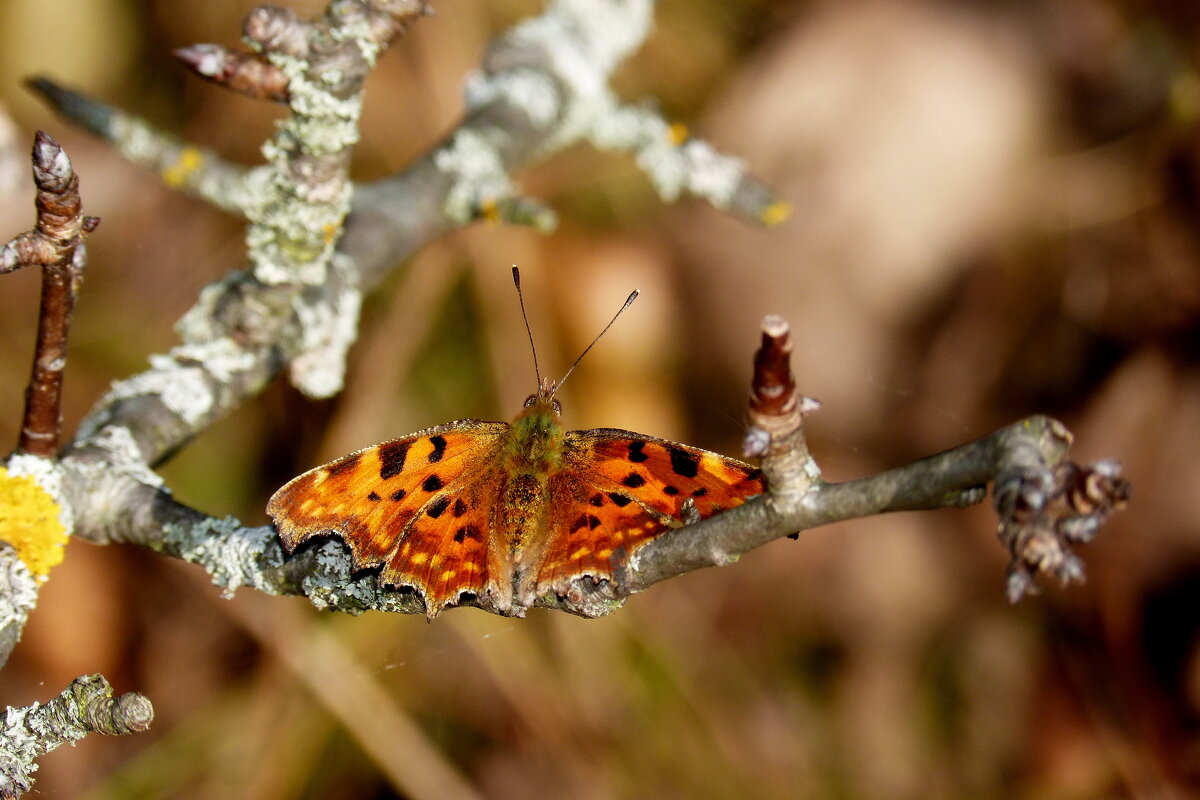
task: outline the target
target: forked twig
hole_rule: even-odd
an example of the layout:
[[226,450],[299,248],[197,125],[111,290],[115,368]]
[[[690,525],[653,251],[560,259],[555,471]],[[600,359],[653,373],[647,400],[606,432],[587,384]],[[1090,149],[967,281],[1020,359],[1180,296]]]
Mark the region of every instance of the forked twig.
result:
[[65,152],[47,133],[38,131],[33,149],[33,175],[37,190],[36,200],[37,220],[33,229],[16,237],[0,250],[0,274],[35,265],[41,266],[43,277],[37,336],[31,378],[27,390],[24,416],[18,447],[19,452],[46,457],[55,456],[60,444],[62,380],[66,362],[67,341],[72,311],[82,279],[86,256],[83,238],[97,227],[99,218],[82,216],[78,179]]

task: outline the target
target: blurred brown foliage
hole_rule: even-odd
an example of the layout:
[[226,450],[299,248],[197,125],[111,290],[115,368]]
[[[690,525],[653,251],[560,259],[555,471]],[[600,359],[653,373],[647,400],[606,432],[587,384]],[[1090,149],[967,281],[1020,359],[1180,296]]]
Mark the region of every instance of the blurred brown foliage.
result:
[[[1008,606],[990,509],[895,515],[824,528],[658,587],[597,622],[538,611],[517,622],[462,609],[437,619],[321,616],[296,599],[221,598],[198,570],[130,549],[71,544],[0,683],[8,705],[49,698],[76,675],[96,671],[155,700],[157,719],[150,734],[86,742],[43,759],[38,788],[43,797],[401,797],[358,742],[390,734],[369,715],[340,720],[315,695],[325,658],[352,656],[348,692],[378,689],[489,797],[1161,797],[1200,791],[1200,458],[1200,328],[1200,19],[1191,0],[1006,3],[662,1],[657,34],[619,75],[626,97],[656,96],[669,113],[749,163],[796,207],[791,222],[759,231],[691,202],[665,208],[628,160],[579,148],[521,177],[526,189],[557,207],[563,224],[553,236],[480,225],[430,245],[369,299],[344,394],[315,405],[279,385],[200,438],[162,470],[182,501],[259,524],[268,494],[292,474],[350,449],[453,418],[511,416],[534,381],[508,268],[520,263],[545,371],[559,373],[634,286],[644,294],[563,390],[569,425],[626,427],[735,454],[758,321],[769,312],[791,320],[800,390],[826,403],[808,424],[813,450],[831,480],[872,472],[963,442],[1034,411],[1055,414],[1075,432],[1077,459],[1120,458],[1135,487],[1134,503],[1083,550],[1089,583]],[[28,101],[18,81],[43,70],[241,161],[253,162],[278,110],[191,79],[167,54],[195,41],[234,45],[248,0],[179,3],[102,0],[76,19],[31,0],[9,0],[0,10],[1,95],[14,133],[0,131],[4,238],[30,226],[32,192],[24,165],[33,130],[44,127],[65,145],[81,178],[86,213],[102,216],[73,330],[65,412],[71,428],[106,387],[173,343],[172,325],[203,285],[242,263],[238,223],[168,190]],[[370,78],[356,175],[365,180],[400,169],[455,122],[462,80],[496,32],[539,7],[535,2],[438,0],[436,16],[416,24]],[[37,275],[29,271],[0,281],[0,441],[15,441],[35,322]]]

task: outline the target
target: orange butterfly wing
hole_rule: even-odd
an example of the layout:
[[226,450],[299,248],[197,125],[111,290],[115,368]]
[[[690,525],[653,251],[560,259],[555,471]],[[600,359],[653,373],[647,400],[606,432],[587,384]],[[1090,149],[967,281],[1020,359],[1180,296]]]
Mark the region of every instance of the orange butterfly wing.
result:
[[413,587],[423,595],[430,617],[465,593],[483,594],[489,583],[488,543],[492,516],[503,480],[498,455],[511,428],[507,423],[464,420],[442,425],[361,450],[302,474],[278,490],[269,501],[267,509],[289,553],[309,538],[330,532],[338,535],[349,545],[355,569],[383,566],[380,578],[388,585]]
[[583,574],[609,580],[616,579],[631,555],[646,542],[683,523],[685,503],[690,499],[702,519],[766,491],[760,469],[710,451],[618,429],[598,429],[568,432],[564,439],[561,470],[549,478],[551,539],[539,572],[539,593],[565,591],[570,580]]

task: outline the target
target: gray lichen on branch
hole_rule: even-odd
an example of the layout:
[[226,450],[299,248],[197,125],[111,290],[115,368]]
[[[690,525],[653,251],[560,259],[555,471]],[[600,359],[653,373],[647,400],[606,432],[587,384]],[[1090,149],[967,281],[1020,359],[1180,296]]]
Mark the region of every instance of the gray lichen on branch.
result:
[[39,589],[37,580],[10,543],[0,541],[0,668],[4,665],[20,639],[29,615],[36,606]]
[[[957,507],[983,499],[982,485],[996,481],[1001,539],[1014,555],[1014,567],[1031,580],[1030,569],[1064,580],[1079,577],[1046,553],[1069,553],[1068,545],[1086,540],[1111,511],[1122,506],[1130,490],[1113,462],[1079,468],[1066,460],[1069,436],[1060,423],[1043,416],[1030,417],[979,440],[886,472],[842,483],[825,482],[805,444],[800,422],[816,405],[796,393],[787,359],[790,349],[785,322],[768,317],[755,371],[751,420],[771,432],[763,463],[769,477],[769,492],[729,511],[663,534],[637,551],[617,581],[597,583],[586,577],[578,579],[566,594],[541,596],[536,604],[591,617],[612,613],[632,594],[695,569],[733,563],[745,552],[798,532],[838,521],[892,512]],[[355,572],[348,549],[339,541],[330,538],[288,559],[270,527],[246,527],[233,518],[217,519],[178,503],[160,488],[141,481],[130,470],[122,490],[142,496],[114,502],[115,508],[153,508],[153,514],[112,520],[107,541],[133,542],[200,565],[228,592],[245,585],[270,594],[302,594],[320,608],[358,614],[369,609],[406,613],[425,612],[418,595],[382,586],[376,574]]]
[[118,735],[146,731],[153,720],[153,708],[149,700],[141,694],[128,693],[113,698],[111,686],[103,676],[96,674],[77,678],[57,697],[44,704],[37,703],[21,708],[8,707],[0,733],[0,798],[16,798],[30,790],[33,784],[32,775],[37,769],[36,759],[66,744],[73,743],[92,733]]

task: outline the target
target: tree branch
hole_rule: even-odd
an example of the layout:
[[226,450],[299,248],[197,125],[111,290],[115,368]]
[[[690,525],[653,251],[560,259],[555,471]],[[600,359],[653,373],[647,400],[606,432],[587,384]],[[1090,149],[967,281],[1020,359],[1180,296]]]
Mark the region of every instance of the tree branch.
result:
[[[729,511],[666,533],[638,550],[617,582],[596,584],[588,577],[577,579],[564,596],[545,595],[535,604],[591,617],[612,613],[630,595],[695,569],[732,563],[745,552],[800,531],[839,521],[891,512],[968,506],[983,499],[988,482],[995,482],[1000,538],[1011,554],[1009,596],[1014,601],[1031,588],[1033,573],[1048,574],[1065,582],[1082,578],[1081,566],[1070,547],[1088,540],[1111,511],[1124,505],[1130,489],[1112,461],[1081,468],[1065,460],[1071,436],[1058,421],[1035,415],[982,439],[880,474],[841,483],[827,483],[806,448],[800,422],[817,404],[796,394],[787,359],[790,353],[787,325],[775,316],[764,323],[764,343],[756,359],[751,418],[769,432],[763,461],[769,492]],[[103,469],[101,494],[113,509],[141,510],[111,519],[103,540],[135,543],[202,566],[218,584],[230,591],[245,585],[270,594],[302,594],[320,608],[356,613],[370,609],[406,613],[425,613],[424,603],[415,593],[383,587],[374,573],[355,573],[346,546],[331,538],[288,558],[270,526],[246,527],[233,518],[215,519],[174,501],[164,490],[136,478],[136,460],[121,468],[122,454],[132,450],[115,446],[106,463],[118,467]],[[492,611],[485,598],[462,603]]]
[[22,708],[8,707],[0,734],[0,798],[16,798],[30,790],[33,784],[32,775],[37,769],[36,759],[66,744],[75,742],[94,732],[110,735],[118,735],[141,732],[148,729],[153,719],[153,708],[149,700],[141,694],[129,693],[113,698],[111,685],[102,675],[95,674],[77,678],[57,697],[45,704],[36,703]]
[[807,448],[801,421],[819,405],[797,394],[789,363],[791,346],[788,324],[773,315],[764,321],[762,344],[756,356],[750,403],[751,428],[745,440],[748,454],[762,454],[768,493],[723,513],[666,533],[635,552],[622,581],[597,585],[585,578],[576,580],[567,595],[547,604],[590,617],[611,612],[629,595],[695,569],[734,563],[742,554],[784,536],[834,522],[896,511],[926,510],[970,505],[983,499],[987,483],[994,482],[1000,537],[1012,556],[1008,594],[1013,603],[1033,588],[1033,573],[1049,574],[1064,582],[1082,579],[1082,564],[1071,551],[1071,545],[1088,541],[1111,511],[1124,505],[1131,491],[1114,461],[1081,468],[1065,460],[1072,435],[1060,423],[1044,416],[1031,417],[973,442],[883,473],[842,483],[827,483]]

